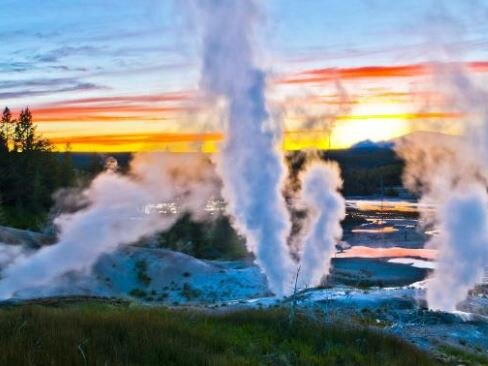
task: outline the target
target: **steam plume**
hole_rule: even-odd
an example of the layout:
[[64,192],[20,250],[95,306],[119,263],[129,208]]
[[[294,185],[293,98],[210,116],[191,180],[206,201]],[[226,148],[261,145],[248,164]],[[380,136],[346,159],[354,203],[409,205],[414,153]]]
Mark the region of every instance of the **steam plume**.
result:
[[340,222],[345,218],[345,200],[338,191],[342,184],[338,164],[330,162],[331,163],[315,163],[306,170],[302,177],[302,199],[312,214],[310,229],[304,240],[301,256],[301,270],[299,280],[299,288],[314,287],[320,284],[321,279],[329,273],[331,259],[335,251],[335,245],[342,235],[342,229]]
[[432,279],[429,284],[427,295],[427,299],[430,309],[450,311],[456,310],[456,305],[465,299],[469,290],[482,280],[484,272],[484,267],[488,262],[488,198],[485,189],[479,185],[467,187],[465,191],[455,192],[449,200],[439,208],[441,234],[434,239],[438,244],[439,254],[437,260],[437,268]]
[[225,139],[222,146],[218,162],[218,171],[223,181],[223,195],[228,203],[228,210],[234,219],[236,227],[246,237],[248,250],[255,253],[257,262],[267,277],[270,289],[278,296],[287,294],[290,290],[293,265],[286,242],[290,229],[290,218],[281,191],[285,174],[285,169],[280,152],[276,146],[281,137],[280,129],[273,126],[266,107],[265,94],[265,74],[257,65],[255,60],[253,36],[258,16],[257,2],[252,0],[203,0],[195,2],[203,30],[202,73],[201,86],[209,93],[218,97],[223,97],[226,103],[228,118],[225,128]]
[[446,99],[467,116],[464,120],[462,135],[457,137],[420,135],[407,137],[399,141],[396,148],[399,155],[405,159],[406,165],[404,180],[407,187],[422,194],[422,201],[439,204],[436,215],[427,219],[440,227],[442,233],[437,237],[433,237],[428,246],[439,249],[438,267],[427,287],[427,299],[430,307],[437,310],[451,311],[468,296],[468,291],[480,282],[485,267],[488,263],[488,239],[486,226],[488,225],[488,200],[487,193],[488,171],[486,163],[488,155],[488,112],[486,108],[487,96],[486,92],[474,83],[467,72],[459,66],[438,64],[434,68],[437,80]]
[[55,221],[60,231],[58,242],[52,246],[44,247],[28,257],[20,257],[2,272],[3,278],[0,283],[0,298],[5,299],[13,296],[18,291],[28,288],[33,288],[53,283],[61,276],[69,272],[89,272],[101,255],[112,252],[120,246],[132,243],[142,238],[168,229],[178,217],[156,213],[142,215],[142,208],[149,203],[182,199],[182,211],[199,212],[205,204],[209,194],[214,186],[211,175],[200,173],[201,162],[189,160],[183,156],[178,158],[171,156],[171,160],[160,154],[137,155],[131,166],[131,174],[127,176],[120,175],[111,170],[102,173],[93,180],[88,188],[82,192],[80,198],[87,201],[89,206],[79,211],[59,216]]

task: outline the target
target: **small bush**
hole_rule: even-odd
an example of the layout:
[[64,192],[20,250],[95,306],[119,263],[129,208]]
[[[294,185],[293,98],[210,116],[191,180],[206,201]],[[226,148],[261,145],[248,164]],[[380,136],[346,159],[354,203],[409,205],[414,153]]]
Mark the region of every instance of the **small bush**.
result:
[[181,295],[188,301],[192,300],[200,296],[202,292],[197,289],[194,289],[190,284],[186,283],[185,282],[181,291]]
[[151,278],[148,276],[147,271],[147,265],[146,261],[142,260],[138,260],[135,265],[135,269],[138,281],[142,284],[146,286],[148,286],[151,282]]
[[143,298],[147,296],[147,293],[140,289],[136,288],[132,290],[129,293],[130,296],[138,298]]

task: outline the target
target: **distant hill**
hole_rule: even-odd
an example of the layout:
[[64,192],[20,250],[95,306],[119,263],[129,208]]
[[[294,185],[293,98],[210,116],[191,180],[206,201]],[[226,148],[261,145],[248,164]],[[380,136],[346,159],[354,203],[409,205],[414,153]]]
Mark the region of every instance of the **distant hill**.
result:
[[367,139],[359,142],[351,146],[350,150],[351,149],[355,150],[356,149],[391,149],[395,146],[393,141],[381,141],[375,142],[371,140]]
[[330,159],[338,162],[342,169],[358,169],[375,168],[390,165],[402,164],[401,162],[391,147],[365,147],[361,148],[353,148],[323,152],[321,155],[324,159]]

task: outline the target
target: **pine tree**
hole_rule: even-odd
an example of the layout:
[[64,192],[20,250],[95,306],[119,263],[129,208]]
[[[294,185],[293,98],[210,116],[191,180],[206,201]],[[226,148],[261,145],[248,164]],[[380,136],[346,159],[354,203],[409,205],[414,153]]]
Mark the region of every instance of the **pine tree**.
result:
[[29,109],[27,108],[21,111],[17,123],[15,124],[14,135],[14,150],[17,152],[24,152],[32,150],[34,145],[35,129],[32,123],[32,115]]
[[43,139],[39,137],[36,131],[36,128],[33,123],[31,111],[27,107],[21,111],[18,120],[16,121],[13,135],[13,139],[14,151],[19,152],[39,151],[40,152],[51,151],[51,146],[48,141]]
[[14,122],[12,119],[12,115],[8,107],[5,108],[2,114],[2,118],[0,120],[0,152],[8,152],[9,148],[12,131],[12,126]]

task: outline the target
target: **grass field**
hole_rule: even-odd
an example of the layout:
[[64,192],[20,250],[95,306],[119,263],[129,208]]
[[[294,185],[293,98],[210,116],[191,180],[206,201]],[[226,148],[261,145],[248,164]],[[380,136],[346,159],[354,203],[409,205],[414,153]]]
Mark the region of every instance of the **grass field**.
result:
[[394,337],[362,327],[324,326],[303,317],[298,317],[292,326],[289,325],[287,312],[282,310],[258,310],[213,314],[187,310],[85,304],[58,307],[34,305],[27,305],[0,310],[0,365],[211,365],[429,365],[436,364],[425,353]]

